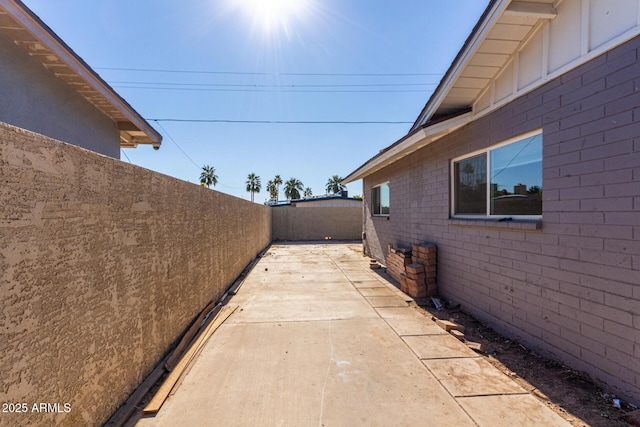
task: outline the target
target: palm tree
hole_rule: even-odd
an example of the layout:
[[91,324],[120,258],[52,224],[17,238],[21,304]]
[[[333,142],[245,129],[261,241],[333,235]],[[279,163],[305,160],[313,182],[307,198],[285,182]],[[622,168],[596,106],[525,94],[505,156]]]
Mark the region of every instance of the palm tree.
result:
[[326,186],[326,190],[328,194],[329,193],[336,194],[342,192],[346,187],[340,182],[344,179],[343,178],[337,175],[333,175],[332,177],[328,179]]
[[276,184],[275,186],[274,181],[270,180],[267,184],[266,188],[269,194],[269,201],[272,202],[277,202],[278,198]]
[[312,196],[312,189],[310,187],[306,187],[304,190],[303,198],[307,198]]
[[300,193],[303,189],[303,185],[301,181],[295,178],[290,178],[285,184],[284,190],[286,198],[290,200],[300,199]]
[[251,193],[251,200],[253,203],[254,199],[254,194],[260,192],[261,188],[261,180],[259,176],[258,176],[254,173],[250,173],[247,178],[246,185],[246,191]]
[[215,167],[207,165],[202,167],[202,171],[200,177],[200,182],[202,186],[206,186],[208,189],[213,184],[214,188],[218,181],[218,177],[215,173]]
[[277,201],[279,197],[279,186],[283,184],[283,181],[279,174],[274,177],[274,178],[273,182],[275,186],[275,192],[276,196],[274,201],[278,202]]

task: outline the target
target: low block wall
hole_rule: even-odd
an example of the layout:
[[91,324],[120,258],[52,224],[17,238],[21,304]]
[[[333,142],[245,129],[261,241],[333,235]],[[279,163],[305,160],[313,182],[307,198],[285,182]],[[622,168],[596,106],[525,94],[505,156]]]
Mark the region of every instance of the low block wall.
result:
[[272,237],[274,241],[304,241],[325,240],[328,236],[333,240],[360,240],[362,236],[362,207],[307,207],[279,206],[272,208]]
[[[0,334],[0,403],[26,404],[27,413],[0,413],[0,425],[98,425],[103,424],[160,360],[198,312],[212,299],[218,299],[243,269],[271,240],[271,208],[245,201],[5,125],[0,125]],[[35,407],[51,411],[35,412],[33,404],[50,404]]]

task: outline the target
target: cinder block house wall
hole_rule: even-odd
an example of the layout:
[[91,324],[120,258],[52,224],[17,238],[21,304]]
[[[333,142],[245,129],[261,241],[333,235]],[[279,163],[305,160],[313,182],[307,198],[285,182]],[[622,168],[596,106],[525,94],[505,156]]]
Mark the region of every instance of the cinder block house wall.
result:
[[[640,403],[640,38],[635,38],[423,148],[364,179],[366,252],[379,260],[385,259],[386,245],[407,246],[414,242],[431,241],[438,244],[438,285],[441,295],[461,303],[463,307],[500,330],[540,350],[547,352],[605,382],[627,398]],[[539,230],[530,223],[489,223],[450,219],[450,176],[451,160],[535,129],[543,129],[543,215]],[[390,189],[390,217],[371,218],[371,188],[388,181]]]
[[[0,402],[29,403],[29,414],[4,413],[0,418],[0,425],[99,425],[104,423],[161,359],[175,341],[210,300],[218,300],[243,269],[271,240],[271,208],[229,196],[10,126],[0,125],[0,352]],[[33,402],[70,404],[71,412],[42,414],[30,412]]]
[[120,139],[117,124],[84,98],[74,89],[57,77],[0,31],[0,94],[0,121],[39,133],[116,158],[120,158]]

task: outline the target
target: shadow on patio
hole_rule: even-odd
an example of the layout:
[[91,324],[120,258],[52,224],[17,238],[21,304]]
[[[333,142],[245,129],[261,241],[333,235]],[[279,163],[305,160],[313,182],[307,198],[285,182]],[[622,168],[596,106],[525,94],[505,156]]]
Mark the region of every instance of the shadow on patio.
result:
[[368,259],[363,257],[360,244],[312,244],[274,244],[255,266],[229,304],[238,305],[237,309],[213,335],[182,381],[155,416],[143,417],[139,412],[127,424],[136,426],[215,425],[233,426],[264,425],[364,425],[497,426],[530,425],[563,426],[569,425],[529,393],[442,329],[411,304],[411,300],[380,275],[369,269]]

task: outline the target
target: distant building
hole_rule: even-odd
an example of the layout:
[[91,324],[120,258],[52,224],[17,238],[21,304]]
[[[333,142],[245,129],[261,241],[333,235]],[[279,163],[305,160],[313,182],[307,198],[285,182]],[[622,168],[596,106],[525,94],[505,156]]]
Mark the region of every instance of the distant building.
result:
[[525,195],[527,194],[527,186],[522,184],[517,184],[519,185],[515,185],[514,188],[513,192],[514,194]]
[[161,135],[146,121],[42,21],[19,0],[0,0],[0,105],[0,121],[18,127],[32,131],[112,157],[120,158],[120,147],[134,148],[139,144],[150,144],[159,149],[162,139]]

